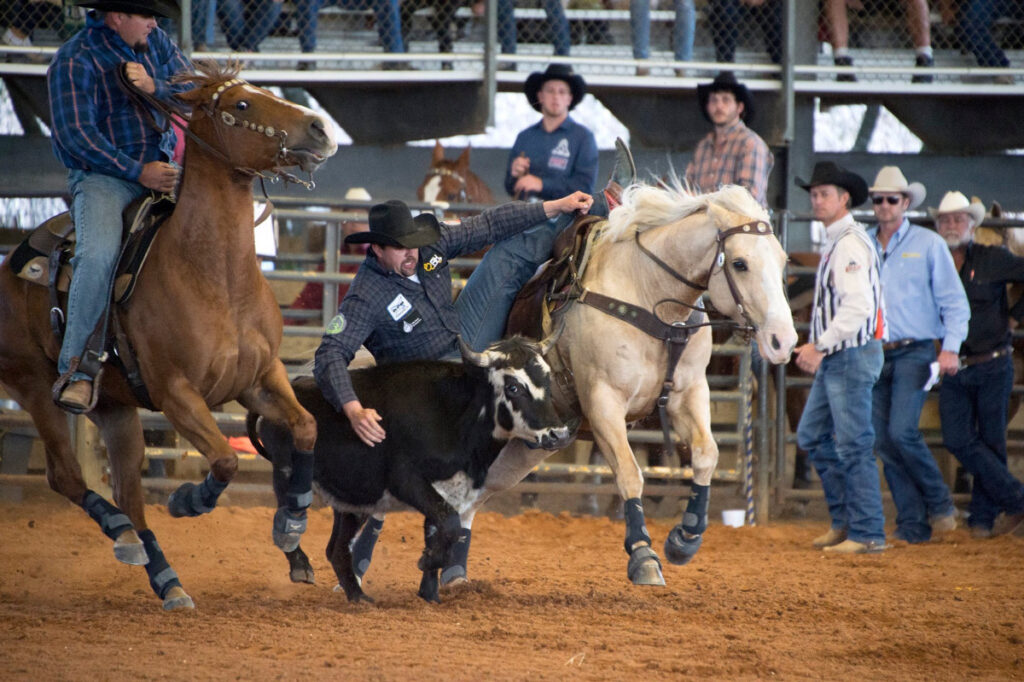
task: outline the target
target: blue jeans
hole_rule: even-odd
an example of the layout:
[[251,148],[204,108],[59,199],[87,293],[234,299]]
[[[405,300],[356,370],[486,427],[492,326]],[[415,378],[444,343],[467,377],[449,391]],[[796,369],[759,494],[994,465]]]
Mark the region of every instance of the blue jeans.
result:
[[192,36],[195,45],[209,47],[213,45],[214,39],[214,26],[216,19],[216,12],[217,0],[193,0],[191,8]]
[[376,28],[381,45],[384,51],[394,53],[403,53],[407,51],[401,32],[400,7],[400,0],[322,0],[322,6],[336,6],[348,9],[362,9],[369,6],[373,9]]
[[837,352],[825,357],[816,373],[797,431],[798,445],[806,450],[820,477],[831,517],[832,528],[847,531],[848,538],[860,543],[885,542],[884,517],[877,466],[873,452],[874,432],[871,423],[872,388],[879,374],[883,360],[880,341],[871,341],[866,345]]
[[940,389],[940,415],[944,444],[973,476],[973,482],[968,523],[971,527],[992,528],[995,519],[1001,511],[1010,514],[1024,512],[1024,485],[1011,474],[1007,467],[1006,440],[1007,406],[1013,383],[1013,365],[1009,356],[961,369],[956,375],[944,377]]
[[[111,296],[111,280],[119,253],[122,234],[122,212],[131,201],[148,191],[140,184],[100,173],[71,169],[68,174],[70,192],[72,199],[71,212],[75,226],[76,241],[75,254],[72,260],[73,276],[68,296],[68,312],[66,330],[58,361],[58,370],[61,375],[68,370],[73,356],[81,357],[86,341],[98,322]],[[70,379],[74,381],[91,378],[77,371]]]
[[896,536],[910,543],[929,541],[931,535],[930,517],[947,516],[955,511],[950,493],[936,462],[919,429],[920,416],[927,394],[922,389],[930,374],[930,363],[936,359],[933,341],[925,340],[885,353],[885,360],[880,377],[874,388],[872,417],[876,436],[875,446],[884,465],[884,474],[897,510]]
[[[674,57],[676,61],[692,61],[693,52],[696,14],[694,0],[674,0],[675,18],[673,30]],[[634,59],[647,59],[650,55],[650,0],[633,0],[630,4],[630,23],[632,36],[633,54]]]
[[1008,67],[1010,63],[1004,51],[999,47],[992,34],[991,28],[996,18],[1004,16],[1024,19],[1024,6],[1017,0],[970,0],[960,4],[958,34],[962,42],[974,55],[980,67]]
[[230,48],[235,51],[254,52],[258,50],[260,44],[268,35],[280,16],[282,4],[269,0],[218,0],[217,13],[225,38]]
[[572,219],[572,215],[562,215],[539,224],[525,231],[496,243],[486,254],[470,277],[454,304],[459,315],[462,339],[474,350],[481,351],[495,341],[503,337],[508,316],[516,296],[521,288],[534,274],[539,266],[551,257],[552,246],[557,236]]
[[745,32],[757,26],[762,34],[766,52],[773,64],[780,64],[782,57],[782,16],[783,4],[782,0],[767,0],[763,5],[756,7],[745,6],[740,0],[710,0],[708,7],[708,25],[712,27],[712,37],[716,54],[716,60],[720,62],[734,62],[736,45],[740,35],[741,22]]
[[[542,0],[542,4],[546,13],[554,47],[554,54],[560,56],[569,56],[571,42],[569,24],[560,0]],[[498,0],[497,31],[502,53],[509,54],[516,54],[517,40],[517,30],[516,21],[514,16],[515,0]]]

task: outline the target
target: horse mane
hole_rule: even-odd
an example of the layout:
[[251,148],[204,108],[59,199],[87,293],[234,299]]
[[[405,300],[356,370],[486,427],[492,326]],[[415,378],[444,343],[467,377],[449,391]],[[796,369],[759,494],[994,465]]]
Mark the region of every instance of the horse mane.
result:
[[656,227],[678,221],[705,209],[712,204],[738,214],[765,221],[769,219],[767,212],[753,197],[747,189],[736,185],[727,185],[714,192],[702,193],[672,171],[667,179],[660,181],[657,185],[635,184],[626,188],[623,193],[621,206],[611,212],[603,239],[617,241],[631,238],[637,230]]
[[217,85],[237,77],[241,70],[242,65],[240,61],[232,59],[223,64],[211,59],[198,59],[193,62],[194,70],[183,70],[174,75],[170,81],[174,83],[191,83],[196,85],[198,89],[213,85]]

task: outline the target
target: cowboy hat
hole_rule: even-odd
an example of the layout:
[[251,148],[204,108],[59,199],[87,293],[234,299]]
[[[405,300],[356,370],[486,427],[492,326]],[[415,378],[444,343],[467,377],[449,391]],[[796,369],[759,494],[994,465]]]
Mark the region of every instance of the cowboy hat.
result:
[[436,243],[440,238],[439,223],[432,213],[423,213],[413,218],[410,210],[404,202],[397,200],[390,200],[382,204],[377,204],[371,207],[368,215],[369,231],[350,234],[344,240],[346,244],[368,243],[407,249],[424,247]]
[[926,196],[926,188],[919,182],[909,183],[901,171],[897,166],[885,166],[878,172],[873,185],[868,189],[872,193],[902,193],[910,199],[908,209],[913,210],[922,203]]
[[746,86],[738,82],[733,71],[721,71],[711,83],[696,86],[700,109],[705,118],[711,123],[711,120],[707,112],[708,101],[712,92],[727,91],[733,93],[737,102],[745,105],[740,118],[746,122],[752,120],[754,112],[752,96]]
[[572,95],[572,101],[569,107],[570,111],[575,108],[584,97],[586,90],[586,84],[582,77],[574,73],[572,67],[566,64],[550,64],[544,72],[533,72],[527,78],[524,85],[524,92],[531,106],[537,111],[541,111],[541,106],[537,99],[537,95],[542,86],[549,80],[562,80],[569,85]]
[[347,190],[344,199],[348,201],[363,201],[368,202],[372,200],[372,197],[366,189],[362,187],[352,187]]
[[938,208],[929,208],[928,210],[933,219],[937,219],[940,215],[957,212],[961,212],[968,213],[974,221],[975,226],[980,225],[985,217],[985,206],[979,201],[969,201],[967,197],[962,193],[958,191],[949,191],[943,197]]
[[795,178],[795,184],[808,191],[813,187],[823,185],[834,185],[848,191],[851,197],[851,208],[862,204],[868,197],[868,190],[866,181],[860,176],[847,170],[835,163],[826,161],[815,164],[810,181],[806,182],[799,178]]
[[72,0],[71,5],[89,8],[107,12],[120,12],[128,14],[135,14],[157,16],[176,20],[180,19],[180,4],[174,0]]

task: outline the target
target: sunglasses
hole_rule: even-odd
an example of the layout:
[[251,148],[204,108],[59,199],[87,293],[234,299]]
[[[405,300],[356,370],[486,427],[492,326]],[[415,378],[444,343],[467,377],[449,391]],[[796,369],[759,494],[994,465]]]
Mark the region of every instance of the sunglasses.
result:
[[876,205],[880,205],[885,202],[891,205],[897,205],[902,201],[902,197],[898,196],[873,196],[871,200]]

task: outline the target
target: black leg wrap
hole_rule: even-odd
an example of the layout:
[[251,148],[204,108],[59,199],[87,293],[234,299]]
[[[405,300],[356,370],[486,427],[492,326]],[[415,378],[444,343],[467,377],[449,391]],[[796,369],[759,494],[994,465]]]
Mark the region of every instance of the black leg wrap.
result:
[[201,484],[184,483],[172,493],[168,500],[168,511],[174,517],[197,516],[212,511],[215,506],[220,495],[226,488],[229,483],[217,481],[210,472]]
[[87,490],[82,502],[82,506],[89,515],[100,527],[103,533],[112,540],[116,540],[124,531],[132,529],[133,525],[128,516],[101,496],[91,490]]
[[355,575],[361,579],[368,569],[370,565],[374,548],[383,526],[383,521],[370,517],[363,526],[359,534],[354,540],[351,547],[352,565]]
[[707,515],[709,503],[710,486],[694,484],[691,487],[691,494],[681,524],[684,531],[690,534],[697,535],[702,534],[707,526]]
[[305,508],[298,511],[293,511],[288,507],[280,507],[275,514],[272,529],[272,538],[275,545],[286,553],[291,552],[298,548],[301,538],[307,527],[307,512]]
[[171,588],[175,586],[182,587],[178,577],[167,561],[152,531],[147,529],[138,533],[143,543],[149,559],[146,569],[151,587],[160,599],[164,599]]
[[645,521],[641,499],[639,498],[631,498],[624,501],[624,512],[626,524],[626,530],[625,549],[628,554],[632,554],[635,546],[639,543],[645,543],[649,546],[652,542],[645,524]]
[[468,556],[471,540],[471,529],[465,528],[460,528],[457,542],[452,546],[447,563],[441,574],[441,584],[447,585],[457,580],[465,580],[467,576],[467,570]]
[[312,492],[312,485],[314,466],[314,455],[310,452],[302,452],[297,450],[292,452],[292,470],[288,482],[285,504],[292,512],[303,511],[311,505],[313,497]]

